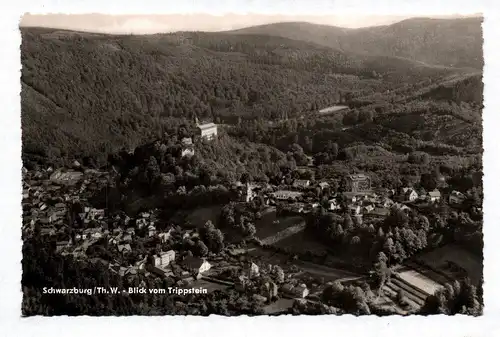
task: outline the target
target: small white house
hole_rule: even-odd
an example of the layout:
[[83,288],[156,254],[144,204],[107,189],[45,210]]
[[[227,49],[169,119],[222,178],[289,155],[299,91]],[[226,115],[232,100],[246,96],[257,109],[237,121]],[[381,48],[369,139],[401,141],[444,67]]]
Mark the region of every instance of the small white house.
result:
[[439,190],[435,190],[428,193],[428,200],[431,202],[436,202],[440,200],[441,196],[441,194]]
[[417,192],[414,189],[410,188],[404,188],[403,190],[404,196],[404,200],[407,201],[411,202],[417,200],[419,196]]
[[334,199],[329,200],[328,202],[329,206],[329,210],[336,210],[340,209],[340,205],[338,203],[337,199],[334,198]]

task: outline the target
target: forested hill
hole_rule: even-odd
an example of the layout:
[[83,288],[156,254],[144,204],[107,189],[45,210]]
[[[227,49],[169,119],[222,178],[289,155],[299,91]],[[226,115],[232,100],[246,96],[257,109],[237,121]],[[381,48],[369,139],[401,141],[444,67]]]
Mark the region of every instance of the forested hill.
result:
[[397,56],[431,64],[458,67],[472,67],[481,70],[484,64],[482,48],[483,39],[481,26],[482,18],[473,17],[474,18],[448,19],[438,19],[416,18],[405,20],[391,25],[354,29],[349,29],[324,25],[319,25],[303,22],[291,22],[262,25],[232,31],[233,34],[257,34],[284,37],[302,41],[313,42],[325,46],[339,49],[347,52],[362,53],[372,55],[382,55]]
[[251,35],[240,36],[216,33],[177,33],[146,36],[116,36],[36,28],[23,28],[21,53],[22,61],[22,100],[23,152],[54,158],[101,154],[104,158],[108,152],[122,147],[132,148],[145,140],[162,134],[168,126],[180,123],[179,118],[191,120],[196,115],[201,118],[206,117],[220,123],[227,122],[227,117],[274,119],[297,116],[329,105],[379,93],[385,93],[405,83],[408,89],[415,83],[438,81],[453,73],[453,69],[429,67],[402,58],[359,56],[305,42],[276,37],[266,37]]

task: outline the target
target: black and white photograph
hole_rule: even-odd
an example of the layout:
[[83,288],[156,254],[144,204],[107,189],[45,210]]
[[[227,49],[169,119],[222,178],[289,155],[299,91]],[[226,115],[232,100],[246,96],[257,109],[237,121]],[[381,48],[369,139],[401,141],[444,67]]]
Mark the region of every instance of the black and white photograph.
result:
[[25,14],[20,20],[22,160],[22,310],[21,316],[179,316],[388,315],[483,315],[483,16],[479,14],[429,16],[393,15],[325,16],[169,14],[134,15],[88,14]]

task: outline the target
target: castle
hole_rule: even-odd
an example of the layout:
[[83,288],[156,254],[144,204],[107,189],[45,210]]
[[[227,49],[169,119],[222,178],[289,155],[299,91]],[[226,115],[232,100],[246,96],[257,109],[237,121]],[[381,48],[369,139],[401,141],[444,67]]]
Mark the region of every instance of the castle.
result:
[[216,138],[217,136],[217,125],[213,123],[206,123],[200,124],[197,117],[196,119],[195,117],[196,125],[200,131],[200,133],[201,137],[206,139],[208,140],[212,140]]

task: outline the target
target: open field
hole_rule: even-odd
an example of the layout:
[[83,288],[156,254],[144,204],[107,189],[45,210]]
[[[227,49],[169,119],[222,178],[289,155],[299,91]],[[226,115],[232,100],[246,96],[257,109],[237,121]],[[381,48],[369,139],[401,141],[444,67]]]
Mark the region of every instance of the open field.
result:
[[281,240],[275,244],[276,247],[285,248],[298,253],[303,252],[310,251],[314,253],[324,253],[327,249],[323,244],[312,238],[306,233],[304,231],[300,231]]
[[462,276],[460,272],[453,270],[454,268],[450,266],[449,262],[463,268],[467,275],[474,284],[479,284],[481,281],[481,277],[483,269],[482,262],[479,257],[474,255],[457,245],[450,244],[418,257],[417,261],[421,262],[448,275],[452,278],[456,278]]
[[359,277],[359,275],[351,272],[304,261],[298,260],[291,261],[289,257],[283,254],[277,253],[259,248],[256,248],[248,251],[249,256],[259,260],[262,263],[276,264],[281,266],[285,272],[291,272],[292,269],[297,269],[308,274],[312,277],[323,278],[326,282],[331,281],[355,278]]
[[398,277],[417,288],[424,292],[428,295],[434,294],[438,289],[442,287],[439,283],[436,282],[414,270],[410,269],[409,270],[405,270],[397,273]]
[[294,236],[298,234],[300,238],[306,226],[305,222],[304,220],[300,218],[301,219],[297,220],[295,224],[293,224],[285,229],[271,236],[264,238],[262,241],[263,244],[273,245],[274,244],[278,244],[282,241]]
[[295,225],[299,224],[304,221],[301,217],[297,216],[291,216],[279,217],[276,215],[276,211],[271,211],[263,214],[260,220],[256,221],[255,226],[257,231],[256,236],[262,239],[272,236],[283,230]]
[[178,217],[184,217],[186,222],[189,222],[193,227],[202,228],[209,219],[215,225],[217,225],[219,215],[221,210],[221,206],[217,205],[215,206],[198,208],[194,210],[186,211],[181,211],[175,215]]

